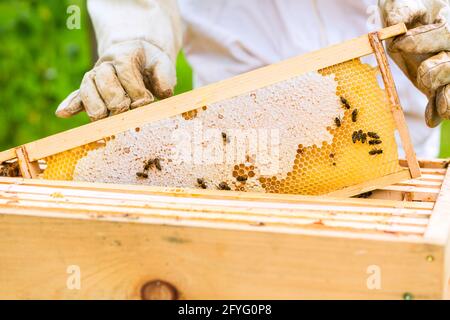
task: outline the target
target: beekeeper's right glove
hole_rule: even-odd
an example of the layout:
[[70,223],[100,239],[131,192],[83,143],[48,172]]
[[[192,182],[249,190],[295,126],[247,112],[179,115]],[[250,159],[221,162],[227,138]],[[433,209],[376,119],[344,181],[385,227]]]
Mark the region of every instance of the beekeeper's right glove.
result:
[[68,96],[58,107],[56,115],[60,117],[69,117],[81,111],[85,110],[92,121],[100,119],[151,103],[155,98],[162,99],[173,95],[173,90],[176,84],[176,56],[181,46],[182,30],[176,0],[89,0],[88,7],[96,32],[99,48],[99,59],[94,68],[85,74],[79,89]]
[[388,50],[392,58],[409,78],[429,99],[425,115],[426,124],[430,127],[436,127],[444,119],[450,119],[450,7],[449,0],[378,0],[384,24],[388,26],[400,23],[405,23],[409,29],[406,34],[388,41]]

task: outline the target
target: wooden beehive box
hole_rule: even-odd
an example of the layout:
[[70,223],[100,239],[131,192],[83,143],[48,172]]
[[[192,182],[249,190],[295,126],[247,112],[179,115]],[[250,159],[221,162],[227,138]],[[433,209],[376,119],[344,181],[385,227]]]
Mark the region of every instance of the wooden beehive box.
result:
[[[139,299],[143,298],[214,299],[318,299],[326,298],[411,299],[439,299],[448,297],[450,210],[450,175],[447,161],[420,161],[422,177],[375,191],[371,197],[379,199],[333,198],[308,196],[274,195],[269,198],[265,194],[172,189],[151,187],[0,178],[0,298],[93,299]],[[71,286],[75,270],[80,277],[80,288]]]

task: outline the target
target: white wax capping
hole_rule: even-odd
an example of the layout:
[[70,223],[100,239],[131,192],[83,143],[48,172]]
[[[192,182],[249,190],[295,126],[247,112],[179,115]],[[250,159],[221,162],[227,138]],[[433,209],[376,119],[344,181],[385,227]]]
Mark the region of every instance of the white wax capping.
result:
[[[343,111],[339,98],[336,94],[337,83],[333,75],[323,76],[317,72],[311,72],[301,76],[207,106],[207,110],[199,109],[195,120],[185,120],[181,115],[147,124],[141,127],[138,133],[133,129],[118,135],[103,148],[92,151],[77,163],[74,175],[74,180],[116,183],[146,184],[160,186],[183,187],[198,187],[197,179],[204,179],[208,188],[215,188],[222,182],[226,182],[233,190],[235,185],[240,185],[232,175],[234,166],[242,163],[254,167],[255,176],[248,179],[245,184],[246,191],[262,191],[258,178],[265,176],[275,176],[281,180],[292,170],[299,143],[306,147],[314,145],[320,148],[324,142],[331,143],[333,137],[326,128],[334,126],[336,117],[343,117]],[[136,172],[143,172],[144,162],[155,158],[161,159],[161,172],[153,167],[149,170],[147,179],[137,177]]]

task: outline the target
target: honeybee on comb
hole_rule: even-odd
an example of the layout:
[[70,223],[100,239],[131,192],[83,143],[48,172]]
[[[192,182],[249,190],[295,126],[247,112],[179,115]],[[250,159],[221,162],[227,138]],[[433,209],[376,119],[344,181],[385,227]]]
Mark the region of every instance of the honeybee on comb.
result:
[[360,139],[363,144],[367,141],[367,134],[365,133],[361,133],[360,135]]
[[159,171],[161,171],[162,170],[161,163],[159,158],[153,158],[155,159],[150,159],[144,162],[144,172],[148,172],[152,167],[154,167]]
[[203,189],[207,189],[207,185],[205,181],[203,180],[205,179],[199,178],[197,180],[197,184]]
[[349,110],[351,107],[348,102],[344,97],[340,97],[342,103],[347,110]]
[[380,140],[370,140],[369,143],[369,145],[378,145],[382,143],[382,141]]
[[229,137],[227,135],[225,132],[222,132],[221,134],[224,145],[225,143],[229,143],[230,141]]
[[150,160],[144,162],[144,171],[148,171],[154,163],[154,160],[150,159]]
[[371,155],[378,155],[383,153],[383,150],[381,149],[377,149],[375,148],[369,151],[370,156]]
[[155,166],[158,171],[161,171],[162,169],[161,165],[160,160],[159,158],[155,158],[153,161],[153,162]]
[[359,140],[359,133],[356,131],[354,131],[352,135],[352,140],[354,144]]
[[243,176],[238,176],[236,179],[237,181],[242,182],[246,182],[248,180],[247,177]]
[[222,182],[218,185],[218,189],[220,190],[224,190],[228,191],[231,190],[231,189],[226,182]]
[[356,122],[357,121],[358,113],[358,109],[354,109],[352,113],[352,122]]
[[136,175],[138,178],[142,178],[146,179],[148,178],[148,174],[144,172],[137,172]]
[[340,117],[336,117],[335,119],[335,123],[336,127],[339,127],[337,128],[341,127],[341,121]]

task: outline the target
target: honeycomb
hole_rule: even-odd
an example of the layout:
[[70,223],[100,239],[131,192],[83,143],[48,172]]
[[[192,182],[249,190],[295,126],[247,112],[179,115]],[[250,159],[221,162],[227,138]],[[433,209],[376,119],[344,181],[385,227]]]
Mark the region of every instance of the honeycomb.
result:
[[[340,189],[391,174],[402,170],[399,165],[397,151],[397,147],[394,136],[395,124],[390,112],[386,96],[378,84],[376,78],[378,68],[372,68],[357,61],[353,61],[329,67],[319,71],[323,75],[334,74],[338,82],[337,95],[344,98],[350,108],[345,111],[344,116],[340,121],[341,125],[327,128],[333,136],[333,143],[323,143],[321,147],[315,146],[304,148],[300,143],[292,170],[285,179],[278,179],[274,177],[267,178],[261,177],[260,182],[266,191],[272,193],[287,193],[316,195],[325,194]],[[359,142],[353,143],[352,136],[354,131],[375,132],[383,143],[371,147],[368,142],[375,139],[368,139],[364,144]],[[370,155],[369,152],[374,149],[383,149],[383,155]],[[358,110],[356,122],[353,122],[352,114],[356,108]]]
[[182,117],[186,120],[192,120],[196,118],[199,113],[199,112],[207,110],[207,106],[203,106],[202,108],[192,110],[182,113]]
[[[247,94],[190,111],[178,116],[148,124],[107,139],[104,145],[94,143],[46,158],[47,168],[44,173],[44,179],[141,184],[161,186],[218,189],[227,190],[314,195],[321,195],[401,171],[394,134],[396,129],[384,90],[380,88],[377,79],[378,68],[355,59],[251,92]],[[250,146],[234,139],[234,130],[245,129],[258,134],[259,128],[280,129],[278,171],[268,174]],[[219,162],[177,161],[173,155],[174,143],[170,136],[181,127],[194,137],[200,133],[199,122],[205,129],[217,129],[221,134],[213,139],[204,137],[199,143],[186,142],[187,154],[192,155],[195,149],[215,146],[225,154]],[[231,162],[226,160],[232,147],[245,153],[244,159],[233,158]],[[158,158],[159,168],[145,163],[153,163]]]
[[65,152],[50,156],[44,159],[48,167],[44,171],[43,178],[49,180],[73,180],[73,175],[77,162],[88,154],[88,152],[96,149],[102,146],[104,144],[97,142],[88,144],[72,149]]

